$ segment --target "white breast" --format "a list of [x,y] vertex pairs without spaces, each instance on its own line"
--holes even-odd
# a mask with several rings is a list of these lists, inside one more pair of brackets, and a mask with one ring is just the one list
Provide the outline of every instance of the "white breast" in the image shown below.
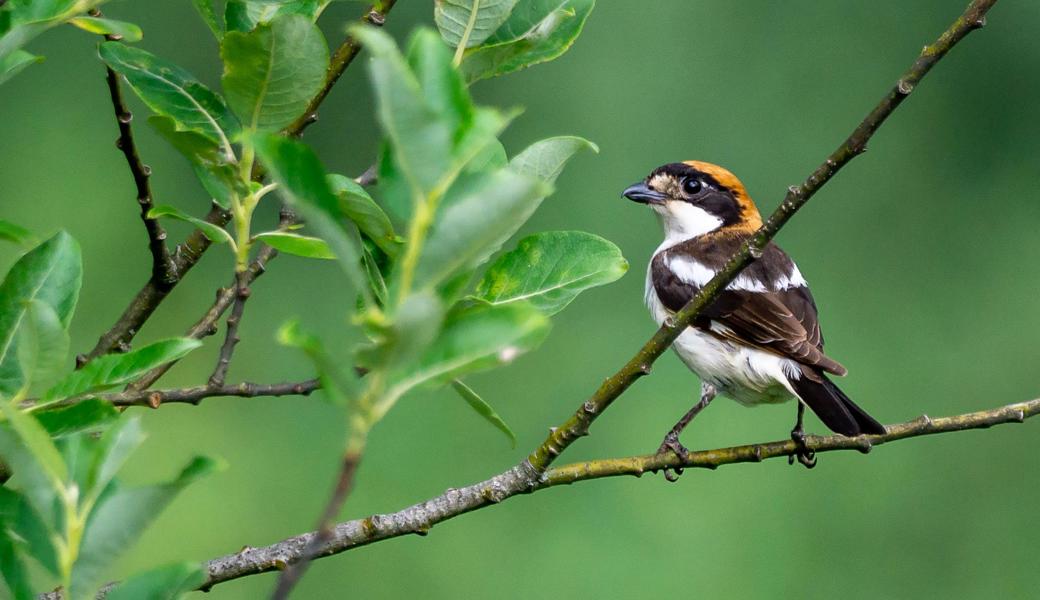
[[[800,370],[793,361],[759,349],[725,340],[693,327],[688,327],[673,344],[673,348],[682,361],[702,379],[716,386],[720,392],[745,405],[781,402],[790,399],[793,392],[787,379],[788,375],[795,377],[800,376]],[[650,270],[648,267],[645,292],[645,300],[653,318],[659,326],[674,313],[664,306],[654,288]],[[689,265],[691,271],[705,270],[713,276],[714,272],[696,262],[697,266]],[[725,333],[726,327],[712,320],[711,329]],[[667,240],[654,254],[671,245]]]

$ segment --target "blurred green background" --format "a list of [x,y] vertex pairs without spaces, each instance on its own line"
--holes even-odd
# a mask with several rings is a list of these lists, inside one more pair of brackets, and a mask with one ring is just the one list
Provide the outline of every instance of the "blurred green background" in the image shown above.
[[[504,470],[533,448],[655,329],[642,304],[644,267],[661,234],[649,211],[619,198],[619,191],[665,161],[700,159],[725,165],[738,174],[766,213],[837,145],[911,62],[964,8],[965,0],[847,2],[687,1],[628,2],[601,0],[574,49],[556,62],[473,86],[479,103],[527,108],[503,138],[512,154],[542,136],[577,133],[600,144],[601,154],[578,156],[526,230],[583,229],[615,241],[633,265],[628,275],[610,287],[589,291],[555,319],[555,330],[543,348],[503,370],[469,380],[519,433],[515,450],[449,391],[412,395],[376,428],[343,519],[391,511]],[[317,562],[296,592],[300,598],[625,597],[696,595],[707,597],[1035,597],[1040,581],[1037,569],[1040,423],[902,441],[870,454],[829,453],[813,472],[778,461],[688,473],[674,486],[657,476],[596,481],[521,497],[438,526],[427,536],[391,540]],[[1035,398],[1040,388],[1040,191],[1040,43],[1040,3],[1004,0],[991,12],[988,26],[954,49],[874,138],[869,151],[834,179],[779,237],[814,287],[831,354],[851,369],[841,387],[883,422],[963,412]],[[0,213],[43,234],[66,227],[83,245],[86,275],[72,340],[78,352],[89,348],[147,277],[148,261],[129,174],[113,143],[117,133],[93,37],[63,27],[28,47],[48,58],[0,88]],[[224,457],[231,468],[188,488],[111,574],[112,578],[178,559],[202,560],[309,530],[326,500],[337,466],[343,426],[339,411],[318,398],[218,399],[142,413],[151,438],[129,467],[129,482],[165,478],[197,452]],[[334,265],[283,256],[254,287],[230,379],[273,381],[310,376],[304,358],[272,342],[278,324],[296,315],[340,349],[350,342],[339,337],[351,299]],[[698,381],[669,353],[567,454],[569,460],[650,452],[694,398]],[[307,136],[331,170],[356,175],[373,160],[378,142],[363,59],[336,87]],[[141,24],[145,47],[220,87],[216,44],[187,1],[110,2],[105,14]],[[697,420],[684,437],[687,446],[703,448],[785,438],[792,423],[794,405],[749,409],[721,400]],[[168,300],[137,340],[179,334],[209,306],[214,288],[230,281],[231,255],[216,248]],[[203,215],[208,206],[186,163],[152,133],[135,98],[138,138],[158,200]],[[212,339],[161,382],[164,387],[200,383],[210,371],[219,340]],[[386,27],[400,40],[418,24],[432,24],[432,1],[400,0]],[[219,585],[212,598],[251,598],[269,594],[275,577],[268,574]],[[332,44],[364,5],[337,2],[322,20]],[[0,270],[16,257],[11,245],[0,248]],[[181,240],[187,229],[171,223],[171,239]],[[275,221],[273,202],[263,220]]]

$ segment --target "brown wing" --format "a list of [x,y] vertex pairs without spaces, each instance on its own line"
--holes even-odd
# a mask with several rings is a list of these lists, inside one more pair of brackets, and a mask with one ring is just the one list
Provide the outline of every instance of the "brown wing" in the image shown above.
[[848,372],[842,365],[825,355],[822,350],[822,341],[815,308],[808,290],[803,287],[774,292],[725,291],[722,295],[731,297],[723,299],[718,311],[713,304],[704,315],[729,329],[724,332],[712,330],[715,334],[744,343],[759,346],[803,364],[817,367],[834,375],[844,375]]
[[[847,371],[844,366],[823,354],[823,341],[817,317],[817,310],[810,291],[804,286],[777,291],[754,292],[739,290],[725,290],[702,314],[695,326],[718,335],[744,344],[753,345],[796,361],[838,375],[844,375]],[[685,282],[674,276],[660,260],[655,260],[652,267],[653,284],[660,300],[669,310],[678,311],[699,291],[700,287]],[[724,331],[710,328],[710,320],[726,327]]]

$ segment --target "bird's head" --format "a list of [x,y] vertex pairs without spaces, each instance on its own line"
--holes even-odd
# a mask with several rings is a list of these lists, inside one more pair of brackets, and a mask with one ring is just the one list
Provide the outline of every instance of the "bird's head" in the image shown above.
[[659,215],[667,239],[681,241],[713,232],[751,233],[762,225],[761,215],[740,181],[728,170],[706,162],[688,161],[679,163],[669,163],[654,170],[642,181],[623,190],[623,197],[649,206]]

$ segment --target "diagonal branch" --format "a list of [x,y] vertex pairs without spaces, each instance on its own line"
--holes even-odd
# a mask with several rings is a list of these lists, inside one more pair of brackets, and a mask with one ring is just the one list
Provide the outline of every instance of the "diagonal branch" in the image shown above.
[[154,282],[158,287],[169,288],[176,284],[177,278],[173,261],[166,243],[167,233],[157,219],[148,217],[148,213],[154,205],[149,181],[152,170],[141,161],[134,138],[131,124],[133,116],[126,105],[116,73],[111,69],[106,67],[106,79],[119,131],[119,135],[116,144],[123,154],[133,177],[137,192],[137,201],[139,205],[143,222],[148,236],[150,253],[152,257],[152,270],[150,282]]
[[[210,242],[200,230],[195,230],[173,253],[172,283],[166,285],[150,279],[135,296],[116,322],[101,336],[92,350],[77,357],[77,366],[81,366],[93,359],[117,350],[127,350],[133,338],[162,302],[175,285],[191,270],[210,246]],[[283,132],[287,135],[297,137],[312,123],[317,120],[317,111],[335,84],[357,56],[361,46],[349,35],[334,52],[322,89],[311,101],[302,115]],[[381,26],[397,0],[380,0],[369,7],[362,20],[372,25]],[[223,227],[230,219],[230,215],[215,205],[205,217],[205,221]],[[258,180],[261,173],[258,169],[254,174]]]
[[[133,177],[137,193],[137,199],[149,241],[149,248],[152,258],[152,269],[151,280],[164,287],[171,287],[176,284],[177,279],[169,250],[166,244],[167,233],[157,219],[148,217],[148,213],[154,205],[149,181],[152,170],[142,162],[135,143],[131,124],[133,117],[124,100],[117,74],[110,68],[106,67],[106,81],[119,131],[116,146],[123,154]],[[105,34],[104,38],[109,41],[119,41],[121,36]],[[93,8],[89,13],[95,17],[102,17],[101,11]]]
[[[352,62],[361,49],[360,43],[349,35],[332,54],[324,85],[310,102],[301,116],[285,129],[285,133],[292,137],[299,137],[308,126],[317,121],[317,110],[328,95],[336,83]],[[372,4],[360,20],[364,23],[381,28],[385,23],[386,16],[395,5],[397,0],[379,0]]]
[[607,379],[594,394],[562,425],[552,430],[549,436],[527,459],[537,471],[543,471],[569,446],[580,437],[587,435],[592,422],[638,379],[649,373],[652,364],[739,273],[761,254],[762,250],[799,209],[846,164],[865,150],[867,142],[888,117],[910,94],[923,77],[962,39],[985,24],[985,14],[998,0],[973,0],[962,15],[932,44],[925,47],[913,64],[841,145],[800,185],[790,187],[784,199],[762,227],[742,246],[740,250],[712,280],[647,342],[619,371]]

